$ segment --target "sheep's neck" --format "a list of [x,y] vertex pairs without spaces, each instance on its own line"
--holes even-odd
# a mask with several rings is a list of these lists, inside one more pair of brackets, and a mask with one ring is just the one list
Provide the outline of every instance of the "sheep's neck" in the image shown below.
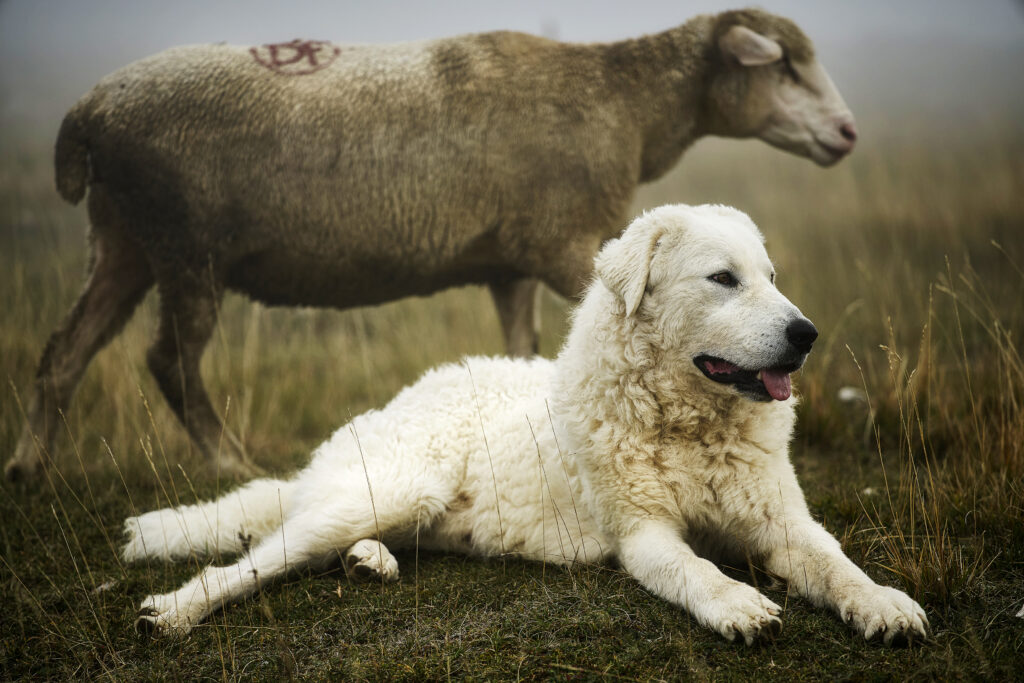
[[688,147],[704,134],[701,118],[710,67],[705,55],[710,28],[709,18],[701,16],[671,30],[603,46],[608,81],[617,85],[629,113],[639,123],[642,143],[640,182],[656,180],[673,167]]

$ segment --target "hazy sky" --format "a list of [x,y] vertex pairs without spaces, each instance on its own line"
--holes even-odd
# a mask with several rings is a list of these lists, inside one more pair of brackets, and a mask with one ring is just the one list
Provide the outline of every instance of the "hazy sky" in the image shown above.
[[[292,1],[274,0],[217,1],[201,0],[0,0],[0,120],[36,123],[42,129],[54,129],[62,113],[101,76],[133,60],[172,45],[223,41],[246,44],[286,41],[296,37],[328,39],[338,42],[391,42],[495,29],[515,29],[581,41],[609,40],[662,30],[681,23],[694,14],[742,6],[744,2],[686,1],[528,0],[493,2],[486,0],[440,0],[436,2],[323,0]],[[763,8],[794,18],[815,41],[822,59],[839,83],[889,78],[928,82],[929,90],[959,77],[967,87],[978,87],[977,79],[992,79],[992,68],[1017,77],[1022,63],[1004,64],[1024,54],[1024,4],[1014,0],[773,0],[760,3]]]
[[[211,1],[206,0],[3,0],[0,4],[0,52],[6,57],[21,53],[69,55],[136,52],[141,55],[166,46],[188,42],[267,42],[300,35],[343,41],[379,42],[434,37],[464,32],[506,28],[537,32],[556,25],[561,37],[568,40],[606,40],[668,28],[697,13],[715,11],[744,4],[709,0],[683,1],[532,0],[506,1],[439,0],[434,2],[314,0],[287,2],[280,0]],[[1009,0],[776,0],[760,4],[767,9],[794,18],[818,41],[856,40],[868,35],[946,34],[974,41],[1022,37],[1022,3]]]

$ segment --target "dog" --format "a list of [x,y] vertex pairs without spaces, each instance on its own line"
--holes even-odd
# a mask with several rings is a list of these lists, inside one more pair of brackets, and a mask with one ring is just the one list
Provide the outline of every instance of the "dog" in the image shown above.
[[213,502],[154,511],[126,520],[125,560],[242,553],[236,564],[208,567],[176,591],[143,599],[136,626],[152,634],[185,634],[217,608],[244,597],[294,568],[325,566],[340,557],[349,573],[385,581],[398,580],[398,564],[389,549],[418,547],[484,556],[511,555],[566,565],[614,560],[651,592],[686,610],[696,621],[728,638],[749,644],[774,637],[781,629],[781,608],[752,586],[728,577],[708,558],[750,558],[816,605],[829,607],[867,639],[879,637],[887,644],[928,637],[929,623],[923,608],[901,591],[876,584],[844,555],[837,540],[812,519],[787,454],[795,422],[791,374],[802,366],[818,333],[814,326],[774,285],[775,272],[757,226],[743,213],[729,207],[672,205],[647,212],[601,250],[595,260],[595,276],[572,317],[571,331],[557,359],[472,358],[431,370],[382,409],[357,416],[316,449],[308,466],[289,480],[256,479]]

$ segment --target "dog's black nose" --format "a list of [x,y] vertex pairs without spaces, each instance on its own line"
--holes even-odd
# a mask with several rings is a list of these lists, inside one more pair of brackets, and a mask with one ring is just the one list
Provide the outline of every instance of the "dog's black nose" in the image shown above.
[[812,323],[805,318],[797,318],[789,323],[786,329],[786,335],[789,342],[798,350],[802,353],[808,353],[812,346],[818,335],[818,331]]

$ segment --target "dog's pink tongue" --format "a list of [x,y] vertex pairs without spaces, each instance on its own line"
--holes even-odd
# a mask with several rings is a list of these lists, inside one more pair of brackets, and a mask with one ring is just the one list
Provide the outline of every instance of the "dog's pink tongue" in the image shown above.
[[791,380],[789,374],[781,370],[764,369],[762,372],[762,380],[768,392],[773,399],[781,401],[789,398],[791,394]]

